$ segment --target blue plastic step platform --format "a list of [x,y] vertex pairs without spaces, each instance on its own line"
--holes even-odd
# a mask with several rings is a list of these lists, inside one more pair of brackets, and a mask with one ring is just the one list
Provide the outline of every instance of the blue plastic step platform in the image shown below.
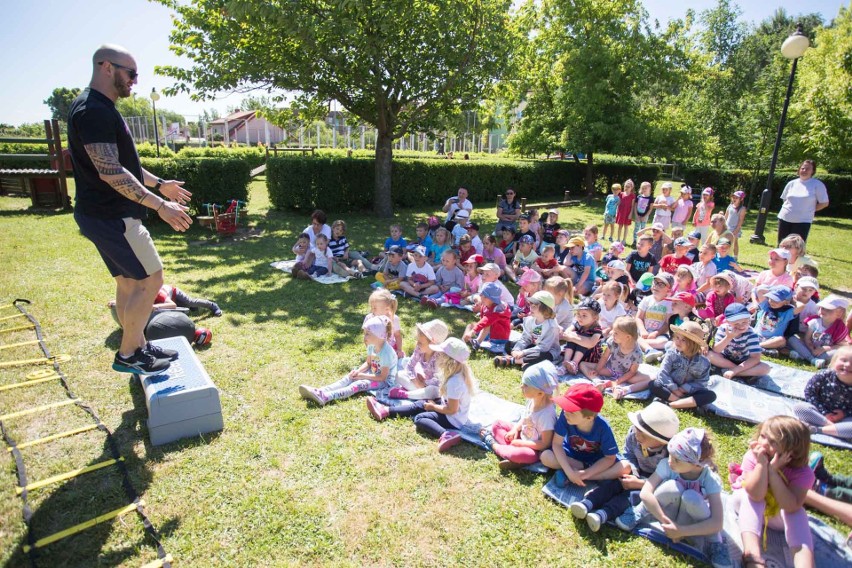
[[186,339],[182,336],[151,341],[161,347],[178,351],[180,357],[171,363],[169,369],[158,375],[139,377],[144,388],[148,413],[148,427],[151,444],[155,446],[206,433],[220,431],[224,426],[218,389],[213,383]]

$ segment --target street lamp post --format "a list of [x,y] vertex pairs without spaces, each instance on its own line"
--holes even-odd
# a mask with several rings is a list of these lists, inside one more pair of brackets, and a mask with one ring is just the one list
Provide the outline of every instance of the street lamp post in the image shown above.
[[150,97],[152,101],[153,109],[153,117],[154,121],[155,139],[157,156],[159,159],[160,155],[159,138],[157,121],[156,106],[156,101],[160,100],[160,96],[153,87],[151,92]]
[[792,60],[791,71],[776,137],[775,143],[768,174],[767,184],[761,195],[759,211],[754,233],[749,240],[753,244],[765,244],[764,231],[772,195],[771,189],[780,146],[783,129],[792,92],[798,59],[802,57],[810,45],[808,37],[803,33],[801,23],[799,23],[795,32],[784,41],[781,47],[781,52],[784,57]]

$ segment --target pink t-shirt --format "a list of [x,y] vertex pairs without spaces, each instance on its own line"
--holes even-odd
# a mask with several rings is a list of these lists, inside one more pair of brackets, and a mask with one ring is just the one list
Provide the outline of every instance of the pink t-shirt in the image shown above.
[[677,199],[674,211],[672,215],[672,223],[677,224],[685,224],[693,207],[693,202],[689,199],[680,198]]
[[498,265],[502,269],[506,269],[506,258],[504,252],[498,248],[496,245],[490,253],[487,249],[483,251],[483,256],[486,262],[492,262]]
[[783,285],[792,289],[794,286],[794,279],[789,273],[785,272],[778,276],[774,275],[771,270],[765,270],[758,274],[755,283],[756,286],[768,286]]
[[[798,467],[785,467],[782,472],[787,480],[788,487],[797,487],[810,489],[814,485],[815,478],[813,470],[806,464],[804,466]],[[733,488],[740,488],[745,474],[754,470],[758,462],[750,450],[743,456],[742,473],[732,485]]]

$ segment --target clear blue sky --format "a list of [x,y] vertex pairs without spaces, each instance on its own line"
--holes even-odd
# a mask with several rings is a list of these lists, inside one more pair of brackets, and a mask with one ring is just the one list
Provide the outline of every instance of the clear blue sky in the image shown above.
[[[85,0],[78,2],[70,0],[1,0],[4,32],[0,35],[0,51],[3,55],[0,76],[0,122],[12,124],[38,121],[49,117],[49,108],[42,103],[56,87],[85,87],[91,75],[91,55],[101,43],[115,43],[125,46],[135,55],[140,71],[139,83],[134,89],[138,95],[147,96],[154,86],[159,92],[172,81],[168,78],[153,75],[154,65],[180,65],[182,61],[169,50],[169,34],[172,28],[170,11],[162,5],[144,0]],[[749,22],[757,22],[771,15],[777,8],[782,7],[790,14],[817,11],[829,22],[847,0],[812,0],[808,2],[794,2],[790,0],[740,0],[738,4],[742,10],[742,18]],[[652,19],[662,22],[681,17],[691,8],[698,12],[715,6],[715,0],[687,0],[683,2],[668,0],[642,0]],[[238,105],[243,95],[225,93],[218,100],[201,103],[192,102],[186,95],[161,99],[160,106],[191,117],[196,116],[205,108],[216,108],[223,114],[227,107]],[[47,42],[36,46],[45,37]]]

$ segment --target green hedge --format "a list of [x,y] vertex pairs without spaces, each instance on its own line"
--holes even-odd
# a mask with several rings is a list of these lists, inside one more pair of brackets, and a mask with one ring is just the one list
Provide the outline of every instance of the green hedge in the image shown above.
[[256,168],[264,163],[266,158],[265,148],[258,146],[231,148],[220,146],[213,146],[211,147],[186,147],[181,149],[177,154],[177,158],[181,159],[186,158],[208,158],[239,159],[244,161],[249,165],[250,169]]
[[[766,171],[753,182],[752,172],[745,170],[721,170],[705,168],[685,168],[681,174],[687,184],[695,188],[712,187],[717,191],[715,200],[718,207],[728,205],[730,195],[739,189],[746,192],[755,191],[752,203],[754,209],[758,207],[761,194],[766,184]],[[831,205],[828,210],[833,214],[852,214],[852,176],[848,175],[818,173],[817,177],[826,185]],[[797,177],[797,171],[776,171],[773,177],[771,210],[778,211],[781,206],[781,193],[788,182]]]
[[[562,195],[566,190],[576,196],[584,195],[585,164],[577,164],[571,161],[515,161],[413,160],[394,160],[392,174],[394,206],[422,206],[433,207],[440,204],[460,186],[467,187],[473,202],[488,202],[512,186],[523,196],[533,201]],[[320,208],[327,210],[368,209],[372,206],[375,175],[375,161],[371,159],[319,156],[310,158],[294,157],[270,158],[267,165],[267,183],[271,202],[275,208],[313,209]],[[657,167],[634,164],[604,163],[595,166],[597,190],[604,191],[613,182],[628,179],[654,181],[659,173]]]
[[174,159],[141,158],[142,166],[147,170],[162,178],[182,180],[186,182],[185,187],[193,193],[191,208],[195,213],[203,212],[202,203],[221,203],[234,199],[248,201],[249,196],[248,187],[250,180],[250,166],[246,161],[238,159],[204,158]]

